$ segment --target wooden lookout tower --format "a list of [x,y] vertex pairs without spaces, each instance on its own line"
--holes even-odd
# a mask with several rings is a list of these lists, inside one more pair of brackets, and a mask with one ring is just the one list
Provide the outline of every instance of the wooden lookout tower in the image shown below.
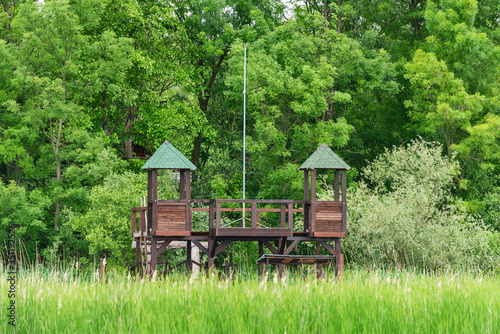
[[[257,241],[259,245],[259,273],[262,274],[264,264],[277,264],[281,275],[286,264],[316,264],[318,273],[321,273],[322,264],[328,264],[335,260],[335,270],[338,275],[343,269],[343,256],[341,252],[341,238],[346,237],[346,173],[351,168],[326,145],[322,144],[299,168],[304,171],[304,196],[302,200],[267,199],[192,199],[190,188],[191,172],[197,168],[171,144],[166,140],[144,165],[142,169],[148,170],[148,193],[147,206],[132,208],[132,230],[136,251],[136,271],[142,266],[148,272],[156,271],[158,256],[166,254],[168,245],[173,241],[187,241],[187,258],[181,264],[185,263],[187,272],[191,270],[193,264],[202,267],[201,263],[193,263],[191,257],[191,242],[208,256],[207,269],[214,267],[214,258],[233,241]],[[172,200],[158,199],[158,169],[171,169],[180,171],[180,198]],[[316,197],[316,173],[317,169],[334,169],[334,201],[318,201]],[[290,255],[300,242],[316,242],[316,256]],[[193,212],[202,212],[207,215],[204,225],[208,227],[203,230],[193,229]],[[233,220],[234,216],[239,214],[250,221],[250,225],[236,223],[241,219]],[[321,246],[332,254],[329,256],[321,256]],[[265,256],[264,246],[272,253]],[[136,223],[137,213],[139,211],[139,224]],[[335,246],[331,246],[328,242],[333,242]],[[201,214],[196,215],[200,221]]]

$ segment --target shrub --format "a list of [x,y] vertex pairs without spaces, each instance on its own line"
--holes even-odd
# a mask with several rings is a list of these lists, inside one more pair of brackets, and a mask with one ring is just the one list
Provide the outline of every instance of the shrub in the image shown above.
[[[494,247],[494,240],[498,240],[498,235],[485,227],[481,217],[468,215],[462,201],[451,194],[454,179],[459,173],[458,161],[442,155],[442,146],[436,143],[429,143],[420,139],[412,141],[408,145],[387,150],[367,166],[362,173],[364,179],[356,189],[349,188],[348,199],[348,236],[344,243],[344,248],[349,258],[366,267],[393,266],[399,269],[417,267],[433,271],[477,268],[483,270],[497,269],[498,259],[497,251]],[[327,188],[324,197],[332,197],[332,190]]]

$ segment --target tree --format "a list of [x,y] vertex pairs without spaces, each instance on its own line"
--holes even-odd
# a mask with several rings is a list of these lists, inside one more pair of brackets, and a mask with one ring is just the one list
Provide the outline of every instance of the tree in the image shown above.
[[412,61],[405,65],[406,73],[405,77],[409,79],[413,93],[412,100],[405,101],[405,105],[410,111],[410,116],[422,132],[427,133],[438,139],[437,133],[441,134],[446,144],[447,152],[451,156],[451,146],[461,140],[467,127],[471,125],[471,120],[481,114],[483,98],[480,94],[469,95],[466,91],[462,80],[455,78],[454,74],[450,72],[444,61],[439,61],[433,53],[428,53],[418,49]]
[[206,124],[206,120],[213,118],[210,113],[217,113],[217,107],[211,109],[209,103],[214,93],[217,82],[225,65],[233,43],[238,37],[246,41],[252,41],[272,29],[274,25],[280,21],[283,8],[283,4],[272,1],[249,1],[244,3],[230,0],[223,1],[205,0],[197,0],[193,1],[173,1],[174,10],[181,23],[183,35],[179,41],[181,49],[186,55],[186,61],[183,65],[188,66],[191,80],[193,84],[192,91],[197,97],[199,109],[202,113],[197,120],[200,124],[198,133],[195,138],[190,160],[200,168],[200,158],[202,141],[211,131],[210,123]]
[[[488,270],[497,266],[499,259],[498,249],[495,244],[499,234],[492,233],[485,227],[480,219],[467,214],[463,202],[452,196],[453,178],[460,174],[459,166],[456,159],[442,156],[442,145],[426,142],[420,139],[411,141],[408,145],[393,148],[380,155],[363,170],[364,181],[355,189],[350,189],[348,196],[348,237],[344,246],[349,257],[368,267],[393,266],[399,269],[416,267],[436,272],[453,268],[471,269],[477,267]],[[330,189],[321,198],[332,198],[334,192]]]
[[[132,50],[129,39],[115,38],[114,33],[107,31],[91,42],[82,33],[82,27],[73,7],[78,5],[64,0],[48,2],[44,4],[28,3],[22,5],[12,23],[13,35],[16,39],[16,44],[11,43],[5,51],[10,53],[11,67],[15,68],[9,83],[11,88],[15,90],[17,96],[6,101],[3,106],[9,113],[9,131],[4,134],[3,145],[13,143],[20,145],[14,151],[20,154],[4,154],[4,162],[10,163],[20,159],[27,159],[25,165],[32,165],[25,169],[33,171],[32,176],[37,178],[44,177],[43,183],[51,189],[54,206],[55,227],[57,228],[61,209],[60,195],[64,181],[62,175],[62,170],[66,145],[73,140],[72,136],[77,135],[88,128],[88,120],[82,112],[82,101],[103,77],[117,76],[129,66],[127,59]],[[91,68],[91,72],[82,71],[87,65]],[[11,148],[4,147],[0,151],[9,152]],[[45,154],[49,149],[51,153],[51,159]],[[55,173],[55,181],[50,179]]]
[[11,227],[11,225],[15,225],[15,237],[17,241],[23,241],[17,245],[17,250],[16,254],[23,257],[27,255],[28,259],[34,259],[36,252],[41,250],[48,245],[48,234],[49,228],[46,218],[46,209],[50,204],[50,200],[38,189],[32,191],[28,191],[23,187],[17,185],[13,182],[5,185],[0,179],[0,236],[3,240],[7,240],[7,232]]

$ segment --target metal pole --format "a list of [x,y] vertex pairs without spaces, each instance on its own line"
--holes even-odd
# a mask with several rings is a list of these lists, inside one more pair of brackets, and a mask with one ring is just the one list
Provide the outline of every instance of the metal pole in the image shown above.
[[[243,114],[244,112],[243,119],[243,200],[247,199],[246,198],[245,196],[246,176],[245,178],[246,166],[245,160],[246,152],[246,44],[244,44],[244,79],[243,102]],[[245,203],[243,203],[243,227],[245,227]]]

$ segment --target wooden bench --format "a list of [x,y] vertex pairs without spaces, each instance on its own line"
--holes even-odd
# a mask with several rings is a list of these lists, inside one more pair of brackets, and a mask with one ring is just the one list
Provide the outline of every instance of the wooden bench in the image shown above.
[[[317,265],[330,264],[335,257],[326,255],[291,255],[269,254],[263,254],[257,261],[257,263],[262,263],[266,264],[266,268],[269,274],[269,265]],[[281,278],[281,270],[279,273]]]

